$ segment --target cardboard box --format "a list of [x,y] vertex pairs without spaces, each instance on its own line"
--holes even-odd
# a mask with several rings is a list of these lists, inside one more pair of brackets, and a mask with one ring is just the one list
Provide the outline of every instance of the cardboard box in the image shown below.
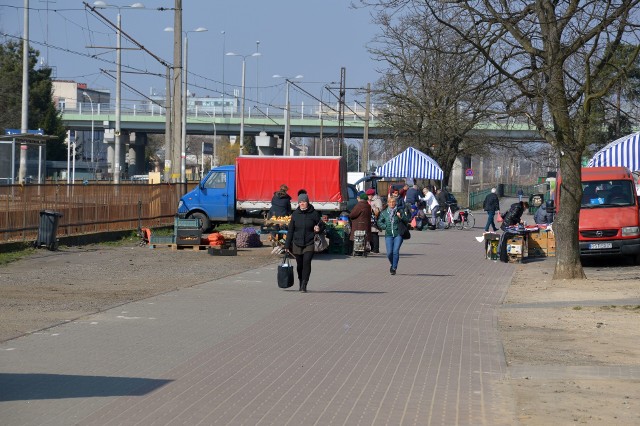
[[546,252],[548,248],[548,231],[540,231],[532,232],[528,234],[528,252],[529,256],[534,257],[542,257],[546,256]]
[[528,257],[528,248],[527,239],[522,236],[516,236],[507,241],[506,250],[507,254],[518,255],[524,257]]

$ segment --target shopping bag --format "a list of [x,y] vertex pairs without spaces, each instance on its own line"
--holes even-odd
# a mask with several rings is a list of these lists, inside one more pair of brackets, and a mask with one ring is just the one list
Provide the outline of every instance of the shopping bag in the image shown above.
[[418,228],[417,227],[417,218],[415,217],[413,217],[410,223],[411,227],[414,229]]
[[314,251],[319,253],[327,249],[329,245],[329,243],[327,239],[324,234],[315,234],[314,239]]
[[288,288],[293,286],[294,282],[294,275],[293,266],[290,261],[287,253],[284,254],[282,262],[278,265],[277,272],[277,280],[279,288]]
[[501,211],[496,211],[494,217],[496,222],[502,222],[503,220],[502,216],[500,212]]

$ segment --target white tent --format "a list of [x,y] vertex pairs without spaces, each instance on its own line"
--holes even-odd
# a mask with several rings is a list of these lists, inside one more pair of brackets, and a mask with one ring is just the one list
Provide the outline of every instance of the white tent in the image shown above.
[[588,167],[602,167],[621,166],[629,168],[632,172],[640,170],[640,131],[623,137],[612,142],[607,145],[595,154],[588,163]]
[[406,150],[394,157],[386,163],[376,169],[376,174],[383,177],[427,179],[442,180],[444,176],[443,171],[434,159],[412,147],[406,148]]

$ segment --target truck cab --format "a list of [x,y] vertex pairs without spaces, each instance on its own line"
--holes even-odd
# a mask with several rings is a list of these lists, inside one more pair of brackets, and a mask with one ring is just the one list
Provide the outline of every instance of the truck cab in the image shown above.
[[209,172],[192,191],[185,194],[180,200],[178,206],[178,215],[182,217],[200,219],[201,227],[205,232],[217,223],[232,222],[235,220],[235,181],[236,177],[234,165],[217,167]]
[[[640,260],[640,211],[634,175],[626,167],[588,167],[582,169],[582,186],[583,194],[581,202],[579,221],[579,237],[580,255],[584,257],[619,256],[620,255],[632,257],[634,261]],[[560,185],[556,188],[559,192]]]

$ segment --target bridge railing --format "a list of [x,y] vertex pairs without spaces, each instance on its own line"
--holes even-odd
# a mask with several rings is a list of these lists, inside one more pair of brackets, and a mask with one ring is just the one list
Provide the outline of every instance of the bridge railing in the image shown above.
[[[339,120],[338,105],[331,107],[317,105],[313,106],[301,104],[291,106],[291,119],[317,119],[322,118],[330,120]],[[228,106],[224,108],[224,115],[221,107],[200,106],[196,104],[187,106],[187,116],[191,117],[230,118],[240,118],[240,112],[237,107]],[[165,116],[167,109],[161,105],[148,102],[122,102],[121,107],[121,114],[132,116]],[[285,106],[274,105],[267,107],[250,106],[245,109],[245,118],[268,118],[283,120],[285,116]],[[365,113],[365,108],[358,104],[354,104],[344,110],[344,119],[351,121],[364,121]],[[115,115],[116,110],[115,104],[105,103],[93,104],[93,115]],[[91,104],[87,102],[78,102],[76,109],[66,108],[62,112],[69,112],[89,117],[92,115]],[[377,109],[373,106],[370,116],[370,121],[376,121],[376,115]]]

